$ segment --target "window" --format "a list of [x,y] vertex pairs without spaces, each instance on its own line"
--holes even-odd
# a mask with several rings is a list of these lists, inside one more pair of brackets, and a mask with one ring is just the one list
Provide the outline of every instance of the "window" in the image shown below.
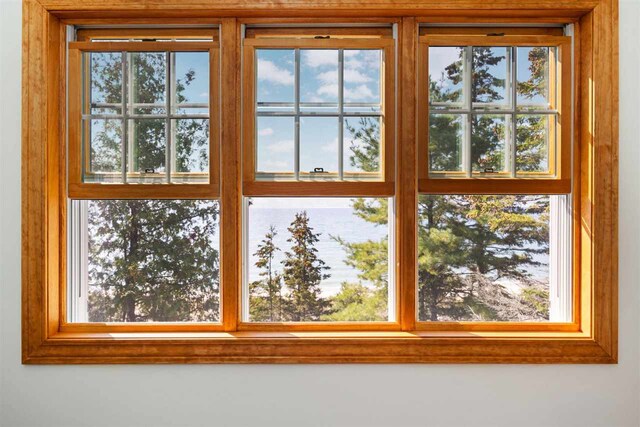
[[525,186],[532,190],[566,193],[570,191],[571,176],[571,41],[570,37],[550,35],[507,35],[498,28],[482,35],[454,34],[427,34],[421,37],[421,76],[422,80],[420,124],[420,186],[423,191],[467,191],[471,187],[463,180],[474,180],[472,186],[479,191],[521,191]]
[[285,324],[311,322],[336,325],[347,322],[396,322],[393,237],[394,217],[393,203],[394,167],[394,42],[390,25],[383,34],[379,28],[368,33],[366,27],[350,33],[349,28],[309,29],[301,34],[295,29],[272,29],[249,28],[244,43],[244,174],[243,193],[246,197],[243,212],[245,225],[243,259],[242,320],[250,330],[255,323]]
[[218,12],[194,3],[143,5],[145,17],[139,17],[140,5],[50,1],[25,3],[23,179],[23,359],[25,363],[459,363],[614,363],[617,357],[616,328],[617,103],[617,50],[616,3],[609,0],[548,5],[528,0],[508,4],[473,2],[445,12],[436,3],[396,3],[396,9],[344,0],[331,5],[282,3],[277,11],[258,3],[231,1]]
[[[187,193],[207,197],[219,194],[218,181],[218,50],[213,33],[163,31],[145,32],[102,31],[95,33],[80,30],[80,37],[87,40],[69,43],[69,106],[70,116],[69,147],[69,192],[72,197],[119,196],[126,195],[176,197]],[[187,188],[179,184],[192,184]]]

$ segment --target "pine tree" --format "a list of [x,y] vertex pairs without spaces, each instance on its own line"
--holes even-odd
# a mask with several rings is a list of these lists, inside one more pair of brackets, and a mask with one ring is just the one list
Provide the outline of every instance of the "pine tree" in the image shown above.
[[277,234],[275,227],[272,224],[269,229],[254,255],[259,258],[254,265],[261,270],[259,276],[262,278],[249,284],[250,300],[250,313],[252,321],[282,321],[284,312],[284,304],[282,292],[282,276],[275,270],[274,259],[276,252],[280,250],[275,244],[274,240]]
[[[90,202],[89,221],[89,249],[90,270],[89,321],[219,321],[219,259],[217,243],[219,204],[211,201],[105,200]],[[159,171],[165,166],[165,120],[137,120],[129,142],[133,148],[134,171],[149,168]],[[136,103],[159,103],[165,96],[166,63],[163,54],[132,54],[132,66],[135,77],[130,79]],[[177,171],[206,170],[208,163],[206,151],[201,150],[208,145],[208,126],[204,120],[177,120],[175,142]],[[92,170],[99,172],[121,172],[122,124],[117,120],[107,120],[95,127],[90,150]],[[121,69],[122,59],[120,54],[91,54],[92,93],[102,102],[121,103]],[[177,79],[176,95],[179,102],[188,102],[183,92],[196,77],[193,69]],[[139,113],[157,113],[154,108],[146,108]],[[201,153],[200,158],[193,158],[196,151]]]
[[315,245],[319,240],[319,233],[314,233],[312,228],[309,224],[309,217],[305,211],[296,214],[294,220],[288,229],[291,237],[286,241],[292,244],[290,251],[285,252],[285,258],[283,262],[283,281],[288,290],[289,305],[287,304],[285,318],[290,321],[311,321],[318,320],[325,312],[327,303],[321,295],[320,285],[322,280],[329,278],[329,274],[325,273],[329,268],[317,255]]

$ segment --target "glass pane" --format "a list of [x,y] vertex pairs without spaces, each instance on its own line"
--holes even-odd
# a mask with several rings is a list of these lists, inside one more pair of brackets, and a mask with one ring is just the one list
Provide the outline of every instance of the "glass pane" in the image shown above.
[[166,181],[165,173],[166,149],[166,123],[164,119],[129,119],[130,130],[128,160],[127,171],[129,176],[127,181],[152,182],[157,182]]
[[338,100],[339,96],[338,91],[339,84],[338,69],[338,50],[314,50],[304,49],[300,51],[301,60],[300,69],[300,109],[306,111],[329,111],[336,112],[338,108]]
[[472,171],[482,173],[496,173],[508,171],[508,157],[506,152],[507,146],[507,134],[509,127],[510,118],[506,115],[491,115],[483,114],[481,115],[473,115],[471,121],[471,149]]
[[465,49],[462,47],[429,47],[429,56],[428,60],[429,70],[429,102],[431,108],[464,108],[464,59]]
[[89,98],[90,105],[83,108],[83,113],[98,114],[121,114],[122,110],[122,53],[116,52],[95,52],[84,54],[84,60],[89,62],[90,87],[89,92]]
[[202,108],[208,106],[209,100],[209,63],[210,57],[208,52],[177,52],[172,54],[175,58],[175,89],[175,103],[180,104],[195,104]]
[[467,119],[467,115],[449,114],[430,114],[429,119],[429,170],[434,172],[463,171],[464,169],[463,157],[464,143],[464,137]]
[[73,289],[83,288],[84,280],[88,281],[86,290],[80,295],[87,295],[86,312],[75,313],[75,321],[108,322],[218,322],[220,318],[219,301],[219,205],[217,201],[179,200],[92,200],[72,202],[86,210],[86,222],[78,221],[75,225],[79,235],[88,234],[84,255],[79,264],[83,264],[87,275]]
[[356,111],[367,112],[381,110],[381,99],[382,66],[383,52],[380,50],[344,50],[344,69],[343,73],[344,85],[344,91],[343,95],[344,103],[344,110],[348,112]]
[[256,49],[257,87],[257,102],[259,111],[266,110],[294,110],[294,68],[294,49],[281,50],[271,49]]
[[257,147],[256,172],[257,178],[266,179],[270,178],[294,179],[294,165],[295,151],[294,136],[295,122],[293,117],[258,117],[256,133]]
[[550,74],[550,48],[546,47],[518,47],[517,52],[517,104],[519,109],[531,109],[546,110],[551,108],[550,101],[549,72]]
[[418,317],[420,321],[548,321],[550,308],[549,286],[550,282],[550,213],[552,196],[420,195],[418,210]]
[[129,54],[132,69],[129,83],[132,87],[132,105],[134,114],[166,114],[166,72],[167,68],[166,53],[162,52],[134,52]]
[[372,198],[357,199],[341,198],[250,198],[246,212],[248,224],[247,246],[248,260],[246,280],[249,292],[242,297],[248,299],[249,312],[242,315],[250,321],[268,322],[325,321],[381,321],[394,320],[389,313],[388,302],[390,267],[394,263],[389,258],[389,225],[388,216],[390,199]]
[[473,64],[471,90],[474,107],[497,109],[509,108],[511,106],[509,88],[512,87],[509,80],[511,72],[510,47],[473,47]]
[[84,149],[88,149],[87,163],[85,163],[85,171],[84,182],[122,182],[122,147],[123,129],[122,120],[112,119],[103,120],[99,119],[83,120],[83,133],[88,140],[85,140]]
[[209,119],[178,119],[172,121],[172,131],[175,136],[172,147],[173,151],[172,155],[173,171],[171,178],[171,182],[200,183],[205,183],[209,181]]
[[300,119],[300,179],[316,179],[335,178],[338,171],[338,156],[339,149],[338,136],[339,120],[335,117],[304,117]]
[[343,169],[345,178],[370,179],[381,179],[381,132],[380,119],[377,117],[347,117],[344,119],[343,142]]
[[555,137],[555,115],[518,115],[516,121],[516,172],[528,172],[549,173],[550,169],[549,163],[551,143]]

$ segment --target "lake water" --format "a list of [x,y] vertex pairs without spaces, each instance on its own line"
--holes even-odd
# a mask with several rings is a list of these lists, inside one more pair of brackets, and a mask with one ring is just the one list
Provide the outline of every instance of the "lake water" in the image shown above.
[[274,265],[277,270],[281,272],[284,252],[289,250],[291,245],[287,240],[290,236],[288,228],[298,212],[305,210],[309,217],[309,224],[313,229],[313,233],[319,233],[319,241],[316,245],[318,258],[322,260],[331,268],[326,273],[331,274],[330,278],[323,280],[321,286],[323,295],[331,295],[339,292],[341,283],[346,281],[353,282],[358,281],[358,275],[359,271],[345,264],[347,254],[340,244],[334,240],[331,236],[339,237],[350,243],[372,240],[377,241],[388,235],[388,227],[373,224],[353,215],[353,209],[347,205],[340,207],[312,208],[292,207],[289,199],[286,207],[264,206],[254,205],[250,207],[248,216],[249,266],[249,281],[258,280],[259,269],[255,265],[257,258],[254,254],[271,225],[275,226],[278,234],[274,240],[276,244],[281,250],[277,252]]

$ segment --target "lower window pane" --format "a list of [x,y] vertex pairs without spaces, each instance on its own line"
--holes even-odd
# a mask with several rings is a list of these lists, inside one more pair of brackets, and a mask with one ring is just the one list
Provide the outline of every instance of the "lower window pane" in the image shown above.
[[544,196],[424,195],[419,198],[418,222],[418,317],[420,321],[552,321],[565,322],[571,320],[571,247],[570,220],[567,196]]
[[518,115],[516,121],[516,173],[520,173],[524,174],[529,173],[539,173],[546,174],[550,172],[550,150],[554,136],[555,115],[530,115]]
[[245,281],[243,315],[244,321],[265,322],[333,321],[385,321],[394,319],[390,302],[389,283],[393,283],[390,271],[390,229],[389,207],[393,199],[379,198],[252,198],[246,200],[245,219],[247,226],[245,238]]
[[430,114],[429,119],[429,172],[462,172],[464,169],[463,157],[466,116],[455,114]]
[[508,171],[508,159],[506,151],[507,147],[507,134],[509,123],[507,119],[508,115],[499,115],[479,114],[472,116],[471,122],[471,148],[472,172],[481,174],[502,173]]
[[71,202],[69,244],[70,274],[69,311],[73,322],[219,322],[219,205],[217,201],[181,200],[91,200]]

